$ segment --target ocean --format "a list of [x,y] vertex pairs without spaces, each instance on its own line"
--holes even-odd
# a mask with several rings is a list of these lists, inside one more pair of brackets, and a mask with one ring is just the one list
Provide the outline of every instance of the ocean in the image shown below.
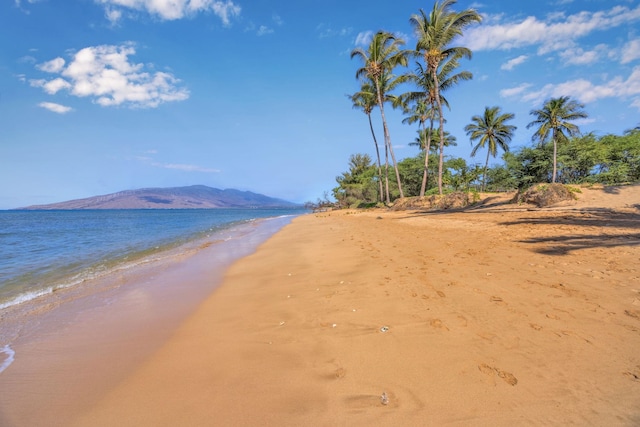
[[0,211],[0,313],[4,309],[62,289],[80,285],[87,280],[103,276],[115,271],[159,259],[172,251],[212,236],[222,240],[232,238],[237,227],[259,219],[299,215],[304,210],[278,209],[214,209],[184,210],[84,210],[62,211]]

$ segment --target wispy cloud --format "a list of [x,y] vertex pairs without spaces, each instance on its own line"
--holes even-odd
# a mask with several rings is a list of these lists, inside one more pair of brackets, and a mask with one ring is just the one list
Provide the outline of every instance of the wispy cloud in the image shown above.
[[226,26],[230,26],[232,18],[238,17],[241,12],[241,7],[230,0],[223,1],[219,0],[95,0],[96,3],[104,5],[106,18],[110,20],[112,24],[115,23],[122,18],[122,10],[126,9],[145,12],[164,20],[174,20],[192,16],[204,12],[213,12],[222,22]]
[[72,109],[71,107],[70,107],[55,103],[49,102],[42,102],[38,104],[38,106],[59,114],[65,114],[73,110]]
[[145,71],[146,65],[129,62],[129,56],[136,54],[133,43],[118,46],[104,45],[84,48],[77,52],[68,64],[64,59],[59,57],[36,66],[39,70],[60,76],[50,79],[30,79],[31,86],[42,88],[46,93],[53,95],[64,89],[76,97],[90,97],[100,106],[117,106],[122,105],[132,107],[153,108],[165,102],[182,101],[189,97],[188,90],[178,86],[180,81],[170,73]]
[[640,39],[636,39],[629,42],[622,48],[621,59],[621,64],[626,64],[631,62],[637,59],[640,59]]
[[220,173],[220,170],[198,166],[199,165],[184,164],[164,163],[160,163],[154,162],[150,164],[155,167],[184,171],[189,172],[212,173]]
[[274,31],[273,29],[263,25],[261,25],[258,29],[256,34],[259,36],[263,36],[268,34],[272,34]]
[[640,106],[640,66],[636,66],[632,71],[628,78],[617,76],[605,82],[598,84],[585,79],[577,79],[564,82],[557,84],[548,84],[537,90],[528,90],[532,86],[529,84],[524,84],[514,88],[502,90],[500,94],[505,97],[518,97],[522,101],[534,104],[539,104],[550,97],[570,96],[582,102],[587,103],[594,102],[600,99],[611,98],[631,99],[631,106]]
[[581,12],[568,16],[560,21],[550,18],[543,20],[530,16],[521,21],[511,22],[497,22],[470,28],[465,34],[463,43],[473,51],[490,50],[506,50],[528,46],[538,46],[538,53],[543,54],[568,48],[573,47],[577,39],[584,37],[595,31],[605,30],[622,25],[636,22],[640,20],[640,5],[633,9],[623,6],[616,6],[608,10],[595,12]]
[[366,32],[361,32],[357,34],[355,41],[355,45],[358,46],[364,46],[368,45],[371,41],[373,36],[373,31],[364,31]]
[[316,32],[318,33],[318,37],[322,39],[325,38],[338,37],[342,37],[350,35],[354,30],[350,27],[345,27],[336,29],[331,26],[327,24],[321,23],[316,28]]
[[528,83],[524,83],[515,87],[501,90],[500,92],[500,96],[503,97],[514,97],[520,95],[525,92],[528,88],[532,86],[532,84]]
[[517,66],[523,63],[528,59],[528,55],[521,55],[517,57],[512,59],[501,65],[501,69],[504,70],[510,71],[511,70]]

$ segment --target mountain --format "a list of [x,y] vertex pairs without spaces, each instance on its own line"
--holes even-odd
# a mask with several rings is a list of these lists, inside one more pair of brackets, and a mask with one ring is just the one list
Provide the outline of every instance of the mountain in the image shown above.
[[242,191],[231,189],[222,190],[201,185],[183,187],[169,188],[153,188],[122,191],[116,193],[63,202],[44,205],[37,205],[21,208],[27,210],[52,210],[57,209],[62,210],[85,209],[200,209],[223,208],[295,208],[301,206],[290,202],[247,191]]

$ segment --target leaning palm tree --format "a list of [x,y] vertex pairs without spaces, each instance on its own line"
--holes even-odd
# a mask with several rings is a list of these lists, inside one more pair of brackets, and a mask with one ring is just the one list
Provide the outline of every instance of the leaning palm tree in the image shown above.
[[[356,57],[360,58],[363,63],[363,67],[359,68],[356,73],[356,78],[361,79],[365,78],[373,82],[376,92],[377,104],[380,110],[383,126],[385,142],[385,146],[391,155],[395,171],[400,197],[404,197],[398,168],[391,142],[384,111],[385,95],[383,91],[384,82],[392,79],[392,73],[394,68],[399,65],[406,66],[407,62],[406,52],[400,49],[405,42],[390,33],[382,31],[378,31],[373,37],[367,49],[357,48],[352,51],[350,56],[352,59]],[[389,195],[386,203],[390,203]]]
[[532,137],[533,140],[537,140],[542,144],[548,142],[550,132],[553,145],[553,166],[552,183],[556,183],[557,167],[557,144],[568,140],[566,133],[572,137],[576,136],[580,134],[578,126],[570,122],[572,121],[588,117],[587,113],[583,111],[584,105],[572,99],[568,96],[562,96],[558,98],[553,98],[545,102],[542,109],[536,110],[531,110],[530,114],[537,118],[526,126],[527,128],[538,126]]
[[[373,108],[377,105],[375,89],[369,81],[362,84],[361,90],[352,95],[349,96],[353,104],[353,108],[362,109],[368,118],[370,129],[374,143],[377,157],[377,167],[379,190],[379,199],[380,201],[384,200],[384,196],[382,178],[381,158],[380,157],[379,147],[372,123],[371,115]],[[385,175],[386,187],[387,193],[388,195],[388,176]]]
[[[405,102],[415,101],[415,105],[414,109],[426,110],[427,118],[430,121],[429,132],[424,132],[427,137],[426,146],[428,152],[430,147],[434,126],[434,122],[439,115],[437,106],[434,81],[432,75],[420,63],[416,63],[417,67],[414,73],[408,74],[407,79],[415,83],[418,89],[417,91],[409,92],[401,96]],[[454,56],[442,62],[437,73],[439,84],[440,82],[439,96],[441,104],[450,109],[449,101],[441,94],[462,81],[472,79],[472,74],[466,70],[455,74],[451,74],[459,67],[458,58]],[[420,197],[424,196],[427,184],[428,176],[428,163],[429,159],[427,155],[425,162]],[[420,116],[413,114],[402,122],[413,123],[419,120],[424,130],[424,113]],[[422,106],[425,102],[428,106]]]
[[467,125],[464,129],[471,141],[479,140],[477,144],[471,151],[471,156],[474,157],[479,149],[487,146],[487,155],[483,174],[482,187],[482,191],[485,191],[486,178],[489,159],[490,155],[496,158],[498,147],[507,153],[509,150],[509,143],[513,136],[516,126],[506,124],[507,121],[514,119],[515,115],[511,113],[500,114],[500,107],[496,106],[492,107],[486,107],[483,116],[478,115],[472,116],[472,123]]
[[[427,68],[433,79],[435,100],[440,121],[440,131],[444,133],[444,118],[440,96],[440,82],[438,78],[438,70],[441,62],[452,57],[462,57],[471,58],[472,52],[466,47],[456,47],[450,46],[455,38],[462,35],[464,28],[470,25],[482,21],[480,16],[474,9],[467,9],[456,13],[449,8],[456,3],[456,0],[445,0],[441,2],[436,1],[429,16],[421,9],[420,14],[411,16],[410,21],[415,30],[418,40],[415,51],[422,56]],[[443,150],[441,146],[439,162],[438,184],[439,192],[442,195]],[[440,140],[445,141],[442,134]]]

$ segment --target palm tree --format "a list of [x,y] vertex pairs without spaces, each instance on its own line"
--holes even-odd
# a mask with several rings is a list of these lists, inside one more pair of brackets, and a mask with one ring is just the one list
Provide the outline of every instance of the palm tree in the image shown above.
[[[404,44],[403,40],[398,38],[390,33],[382,31],[378,31],[373,37],[367,49],[357,48],[352,51],[350,57],[352,58],[357,57],[362,60],[363,66],[356,71],[356,78],[360,79],[365,78],[373,82],[376,92],[377,103],[381,113],[386,148],[391,155],[396,175],[400,197],[404,198],[399,172],[393,151],[384,111],[385,93],[383,93],[383,85],[388,81],[393,80],[392,73],[393,69],[399,65],[406,66],[407,62],[406,52],[401,50],[400,46]],[[387,203],[391,202],[387,194]]]
[[486,178],[489,159],[490,155],[496,158],[498,147],[507,153],[509,150],[509,143],[513,136],[516,126],[506,124],[507,121],[514,119],[515,115],[511,113],[500,114],[500,107],[495,106],[493,107],[485,107],[484,116],[476,115],[472,117],[472,123],[467,125],[464,129],[471,141],[479,140],[477,144],[471,151],[471,156],[474,157],[478,150],[487,146],[487,155],[483,174],[482,191],[485,191]]
[[571,121],[587,117],[587,113],[583,111],[584,105],[572,99],[568,96],[562,96],[558,98],[553,98],[545,102],[543,108],[538,110],[531,110],[530,114],[537,118],[527,125],[527,129],[533,126],[538,126],[532,137],[533,140],[537,140],[542,144],[548,141],[550,132],[553,145],[553,166],[552,183],[555,183],[557,172],[557,143],[568,140],[566,133],[572,137],[579,135],[579,129],[577,125],[571,123]]
[[[350,96],[354,108],[362,109],[365,114],[367,115],[376,152],[377,158],[377,166],[379,189],[379,199],[380,201],[384,200],[384,196],[382,180],[381,162],[379,148],[377,140],[372,123],[371,112],[377,103],[376,98],[375,89],[369,81],[362,84],[361,90]],[[388,176],[385,175],[386,187],[387,193],[388,195]]]
[[[440,96],[440,82],[438,78],[438,70],[441,62],[449,58],[471,58],[472,53],[467,47],[455,47],[449,46],[455,38],[462,35],[463,29],[472,24],[481,21],[480,15],[474,9],[467,9],[461,12],[450,11],[451,6],[455,4],[457,0],[443,0],[442,3],[436,1],[429,16],[421,9],[419,15],[412,15],[410,21],[418,38],[416,49],[417,54],[422,55],[427,68],[433,79],[434,92],[440,123],[440,131],[444,133],[444,118]],[[442,193],[443,150],[441,146],[439,162],[438,186],[440,195]],[[444,141],[445,136],[441,135],[440,142]]]
[[[419,90],[402,95],[405,102],[411,101],[415,101],[414,109],[417,111],[402,122],[411,124],[419,120],[424,130],[424,114],[426,113],[430,122],[429,132],[424,132],[427,137],[426,146],[428,152],[431,144],[431,138],[433,134],[434,122],[438,114],[434,82],[431,74],[418,62],[415,73],[409,74],[408,79],[412,81],[418,86]],[[438,73],[438,80],[440,83],[439,95],[441,104],[450,109],[450,105],[442,93],[462,81],[472,79],[472,74],[466,70],[455,74],[451,74],[459,65],[457,57],[452,57],[445,61],[441,62]],[[427,184],[428,174],[428,155],[425,159],[424,170],[420,196],[424,196]],[[422,106],[425,102],[428,106]]]

